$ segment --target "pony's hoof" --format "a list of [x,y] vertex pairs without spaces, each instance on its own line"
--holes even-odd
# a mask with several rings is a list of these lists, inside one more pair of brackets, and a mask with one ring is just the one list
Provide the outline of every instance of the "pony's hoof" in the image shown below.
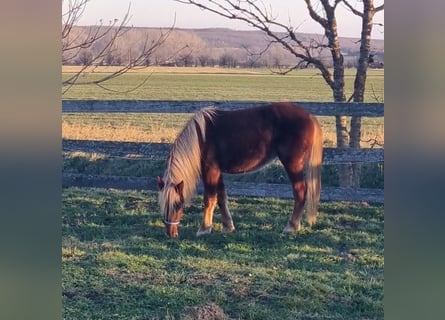
[[294,227],[292,226],[288,223],[286,227],[284,228],[283,233],[290,234],[288,233],[293,233],[297,232],[301,229],[301,225],[299,223],[297,227]]
[[317,217],[315,216],[311,216],[313,217],[308,217],[306,220],[309,226],[311,226],[315,224],[317,219]]
[[212,227],[204,228],[201,227],[196,234],[197,237],[207,234],[210,234],[212,231]]
[[235,229],[235,228],[233,224],[227,227],[223,227],[222,232],[225,233],[230,233],[236,230]]

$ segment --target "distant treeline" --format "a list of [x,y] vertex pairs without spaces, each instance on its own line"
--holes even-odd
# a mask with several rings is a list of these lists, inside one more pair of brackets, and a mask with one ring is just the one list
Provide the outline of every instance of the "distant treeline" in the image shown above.
[[[171,32],[168,37],[144,62],[146,66],[152,65],[165,66],[208,66],[231,67],[244,67],[253,68],[258,67],[283,68],[295,66],[299,61],[280,45],[272,44],[265,50],[269,43],[268,38],[262,33],[258,31],[239,31],[227,29],[211,28],[213,29],[176,29]],[[99,60],[99,65],[124,65],[130,63],[143,49],[144,43],[152,43],[158,40],[162,33],[167,33],[168,29],[152,28],[128,28],[114,43],[103,59]],[[70,52],[62,57],[64,65],[88,65],[91,61],[110,41],[110,37],[103,37],[87,48],[82,48],[74,55]],[[357,39],[340,38],[346,67],[354,68],[357,64],[359,52],[359,46]],[[384,64],[384,57],[383,40],[374,40],[372,46],[372,56],[370,56],[370,67],[381,68]],[[80,41],[94,30],[96,26],[83,27],[75,26],[71,32],[69,41]],[[331,60],[329,51],[327,49],[313,54],[317,55],[327,63]],[[302,37],[308,41],[323,41],[322,35],[306,34]]]

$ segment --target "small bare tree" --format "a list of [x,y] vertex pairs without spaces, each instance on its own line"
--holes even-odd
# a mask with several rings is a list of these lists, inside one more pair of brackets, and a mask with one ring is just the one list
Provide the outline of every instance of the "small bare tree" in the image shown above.
[[210,56],[207,54],[200,54],[197,58],[197,59],[199,63],[199,65],[203,67],[208,66],[210,60]]
[[101,19],[98,25],[80,29],[76,29],[75,27],[85,11],[89,0],[68,0],[66,12],[62,12],[62,65],[74,60],[80,60],[82,65],[80,70],[62,81],[63,94],[74,85],[83,85],[90,84],[97,85],[106,89],[103,85],[106,81],[117,77],[129,71],[134,69],[147,67],[147,61],[151,61],[150,57],[167,39],[173,29],[173,26],[160,34],[158,38],[150,40],[148,35],[138,49],[132,51],[137,53],[117,69],[112,72],[101,77],[93,79],[81,76],[92,71],[98,66],[106,64],[118,64],[120,59],[114,58],[114,54],[117,49],[116,44],[117,40],[132,28],[128,26],[129,20],[130,5],[122,20],[114,19],[105,25]]
[[[300,61],[290,68],[280,72],[284,74],[296,69],[311,66],[318,68],[325,82],[332,90],[334,101],[341,102],[353,101],[358,102],[363,102],[370,49],[370,37],[373,25],[373,18],[376,13],[384,9],[384,4],[374,8],[374,0],[366,0],[356,1],[363,3],[363,10],[358,10],[347,0],[304,0],[310,17],[321,26],[325,34],[319,38],[306,39],[296,32],[298,28],[293,27],[290,23],[286,24],[277,21],[272,12],[272,6],[267,6],[260,0],[174,0],[183,3],[193,5],[228,19],[244,21],[249,25],[264,32],[270,39],[269,47],[275,43],[279,44]],[[345,89],[344,60],[340,44],[337,26],[336,10],[339,4],[343,4],[354,14],[362,18],[362,29],[360,41],[360,56],[355,81],[354,92],[349,100],[346,97]],[[347,128],[347,116],[336,116],[337,147],[342,148],[350,147],[355,148],[360,148],[361,117],[352,117],[350,133]],[[357,185],[359,178],[358,171],[353,172],[354,165],[339,165],[340,186],[347,186]],[[326,60],[326,51],[330,57],[330,61]]]

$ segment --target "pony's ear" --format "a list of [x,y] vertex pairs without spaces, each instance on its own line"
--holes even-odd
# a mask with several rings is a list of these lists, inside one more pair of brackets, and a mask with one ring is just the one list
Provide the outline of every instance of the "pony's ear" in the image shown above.
[[181,196],[183,195],[183,192],[184,182],[182,181],[176,185],[175,188],[176,192]]
[[157,176],[157,182],[159,190],[162,190],[163,189],[165,184],[161,177],[159,176]]

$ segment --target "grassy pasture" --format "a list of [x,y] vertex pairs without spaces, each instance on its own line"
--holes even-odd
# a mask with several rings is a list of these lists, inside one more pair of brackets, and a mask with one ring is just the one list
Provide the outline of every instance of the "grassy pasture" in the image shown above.
[[189,319],[187,310],[201,306],[218,305],[229,319],[383,319],[384,248],[383,243],[384,214],[382,206],[340,203],[325,203],[321,205],[318,223],[311,228],[304,227],[301,233],[293,235],[281,234],[291,208],[291,200],[244,198],[229,199],[237,231],[223,236],[218,211],[215,217],[215,233],[198,239],[194,236],[201,219],[202,197],[196,197],[181,224],[179,241],[166,239],[156,200],[156,194],[152,192],[124,192],[112,190],[67,188],[63,190],[62,245],[62,284],[63,318],[68,319]]
[[[383,206],[345,203],[321,203],[319,223],[311,228],[304,227],[301,233],[293,235],[281,235],[293,203],[289,200],[236,197],[229,199],[237,232],[223,236],[218,210],[215,216],[215,233],[199,239],[194,236],[202,217],[202,196],[196,196],[181,224],[179,241],[166,239],[155,193],[94,189],[66,188],[62,195],[62,298],[64,319],[190,319],[190,308],[217,306],[231,319],[383,319],[384,215]],[[303,70],[284,77],[270,74],[268,70],[224,70],[224,74],[215,74],[210,70],[160,68],[144,73],[130,73],[111,82],[107,87],[120,92],[133,88],[149,76],[144,86],[127,94],[105,91],[94,86],[70,88],[63,99],[137,99],[160,100],[257,100],[332,101],[331,93],[314,70]],[[146,114],[62,114],[62,133],[64,138],[120,141],[171,142],[190,115]],[[64,154],[64,171],[101,174],[146,176],[148,180],[164,171],[164,161],[142,161],[110,158],[99,154]],[[277,165],[252,175],[236,176],[239,181],[287,182]],[[363,118],[366,137],[383,136],[383,119]],[[368,85],[383,100],[383,71],[372,70],[368,76]],[[333,145],[333,118],[321,117],[326,146]],[[324,185],[329,185],[331,170],[324,167]],[[347,78],[347,87],[352,88],[352,72]],[[369,89],[366,101],[374,101]],[[383,187],[379,179],[377,187]],[[373,170],[369,176],[376,176]]]

